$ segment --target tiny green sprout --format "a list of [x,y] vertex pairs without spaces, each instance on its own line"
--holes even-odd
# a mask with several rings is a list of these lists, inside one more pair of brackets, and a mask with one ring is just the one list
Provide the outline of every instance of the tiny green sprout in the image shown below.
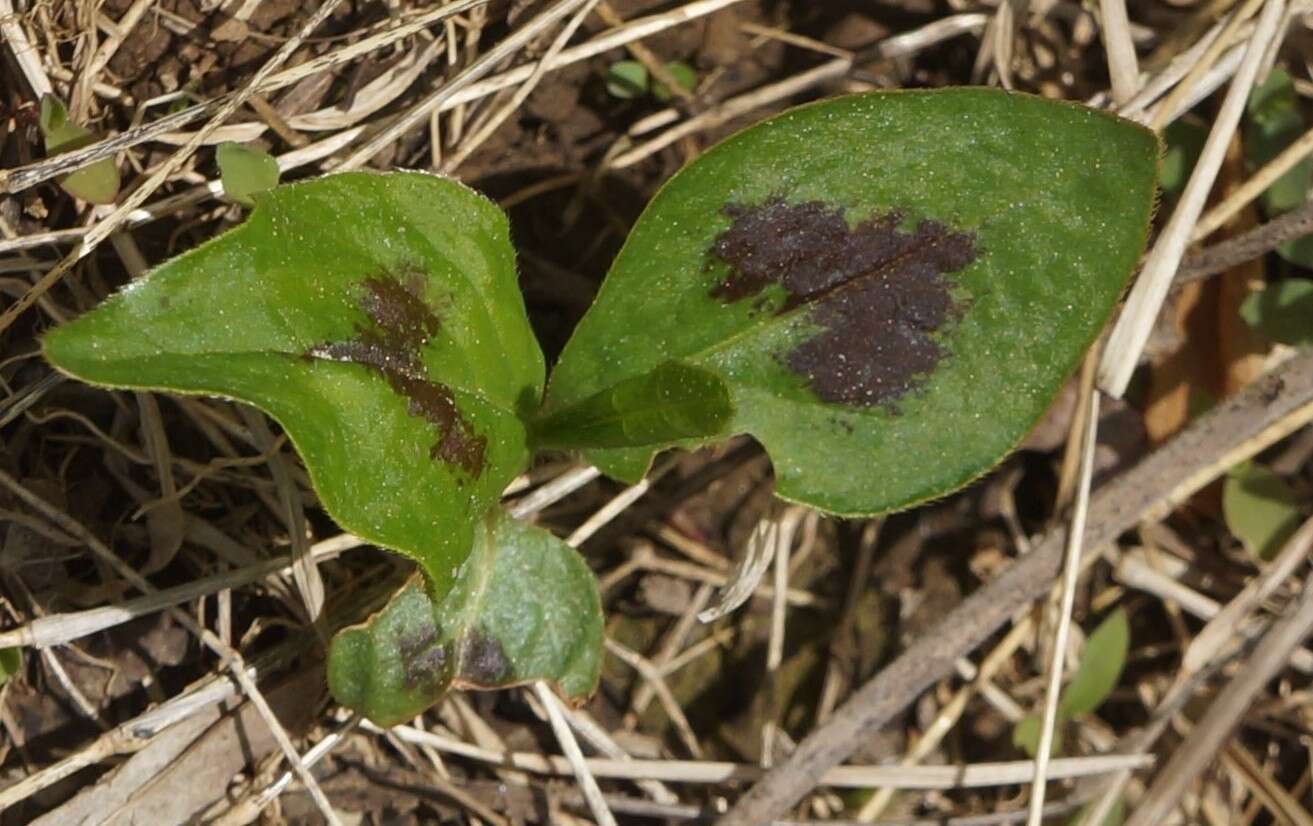
[[606,74],[606,91],[613,97],[623,100],[634,99],[647,93],[649,89],[649,76],[646,67],[640,62],[633,60],[622,60],[611,65]]
[[707,445],[737,434],[753,435],[773,461],[778,496],[833,514],[870,517],[952,493],[997,465],[1044,413],[1113,311],[1146,240],[1160,149],[1155,135],[1130,122],[1080,106],[990,89],[865,93],[802,106],[747,129],[709,150],[667,182],[642,214],[549,378],[520,293],[507,218],[492,202],[453,180],[421,173],[345,173],[279,186],[262,195],[244,224],[160,266],[95,310],[45,336],[44,355],[66,374],[105,386],[219,395],[251,403],[278,421],[298,449],[325,510],[345,529],[415,560],[422,575],[380,612],[337,636],[329,655],[330,686],[340,701],[385,724],[414,715],[454,687],[490,688],[545,679],[574,701],[597,685],[602,625],[596,582],[579,553],[540,528],[506,518],[498,499],[539,449],[576,451],[619,481],[637,482],[661,449]]
[[[41,97],[39,122],[48,155],[54,155],[83,147],[93,142],[94,136],[91,131],[70,121],[67,109],[61,100],[53,95],[48,94]],[[118,192],[120,184],[119,174],[113,157],[106,157],[58,179],[59,186],[72,195],[90,203],[103,204],[112,203]]]
[[[673,96],[672,90],[662,81],[650,77],[647,68],[640,62],[633,60],[621,60],[611,65],[606,74],[606,87],[608,94],[618,99],[627,100],[637,98],[649,93],[660,102],[668,102]],[[680,88],[691,91],[696,85],[697,81],[696,71],[686,63],[679,61],[671,61],[664,66],[665,70]]]
[[[697,84],[697,75],[695,70],[687,63],[680,61],[673,61],[666,64],[664,68],[669,75],[679,87],[687,91],[692,91]],[[659,80],[653,80],[651,92],[654,98],[661,102],[667,102],[672,98],[674,93],[666,84]]]
[[255,205],[252,196],[272,189],[278,184],[280,172],[277,161],[261,149],[225,141],[216,149],[216,158],[221,174],[221,182],[226,195],[241,205],[249,207]]

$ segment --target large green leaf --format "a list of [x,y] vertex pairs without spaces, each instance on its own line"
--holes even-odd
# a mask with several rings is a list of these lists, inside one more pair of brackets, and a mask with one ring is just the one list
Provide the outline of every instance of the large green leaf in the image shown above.
[[595,689],[599,676],[603,627],[596,579],[576,551],[541,528],[514,521],[495,508],[481,523],[473,552],[463,566],[454,587],[436,609],[425,591],[413,582],[401,590],[383,610],[364,623],[337,634],[330,649],[328,674],[331,691],[341,704],[361,712],[382,726],[407,720],[436,703],[451,688],[497,688],[541,679],[553,681],[568,699],[582,699]]
[[156,269],[80,319],[48,334],[43,345],[51,363],[78,378],[104,385],[223,395],[254,404],[281,422],[302,455],[324,505],[343,526],[371,541],[416,557],[440,597],[470,550],[474,524],[528,459],[521,413],[541,396],[544,366],[518,291],[507,222],[495,205],[454,181],[417,173],[348,173],[283,187],[256,197],[257,207],[244,225]]
[[[726,381],[734,413],[719,436],[743,431],[757,437],[773,456],[780,495],[844,515],[886,512],[944,494],[986,471],[1020,440],[1046,408],[1110,314],[1143,247],[1153,201],[1159,142],[1150,132],[1123,120],[1079,106],[993,90],[869,93],[801,107],[731,137],[674,177],[649,205],[617,258],[596,302],[565,349],[547,391],[549,416],[673,360],[704,368]],[[656,446],[589,454],[606,471],[627,481],[642,475]]]

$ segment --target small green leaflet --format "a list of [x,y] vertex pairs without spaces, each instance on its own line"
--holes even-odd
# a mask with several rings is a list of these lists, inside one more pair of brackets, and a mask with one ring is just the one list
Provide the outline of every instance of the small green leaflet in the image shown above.
[[591,450],[587,456],[611,475],[631,483],[645,473],[654,450],[674,443],[690,447],[739,432],[754,435],[772,457],[780,496],[841,515],[878,514],[944,495],[987,471],[1015,446],[1048,406],[1111,313],[1143,248],[1154,197],[1159,148],[1156,136],[1135,124],[1079,106],[990,89],[870,93],[803,106],[741,132],[701,156],[667,183],[640,218],[552,375],[544,415],[550,418],[673,363],[708,371],[724,381],[733,413],[719,432],[624,449]]
[[329,683],[336,700],[381,725],[392,725],[412,718],[440,700],[452,688],[498,688],[542,679],[552,681],[568,700],[583,699],[595,689],[600,671],[603,624],[595,577],[576,551],[541,528],[511,520],[495,507],[480,524],[473,552],[462,567],[453,589],[436,608],[424,589],[414,582],[401,590],[382,611],[363,624],[343,630],[334,638],[329,657]]
[[[1053,745],[1054,754],[1062,751],[1061,727],[1064,722],[1091,713],[1103,703],[1118,683],[1129,651],[1129,623],[1125,610],[1119,608],[1107,617],[1087,638],[1078,670],[1063,692],[1058,706]],[[1041,725],[1040,716],[1032,715],[1020,721],[1014,729],[1013,743],[1034,757],[1038,749]]]
[[471,548],[475,524],[529,459],[521,412],[536,405],[542,391],[544,364],[519,293],[506,218],[492,203],[456,182],[423,173],[346,173],[278,188],[261,196],[248,222],[156,269],[78,320],[50,332],[44,340],[45,355],[56,367],[82,380],[109,386],[226,396],[253,404],[280,421],[299,450],[326,509],[346,529],[418,560],[438,598],[444,594]]
[[[1284,69],[1276,68],[1251,93],[1247,106],[1244,133],[1244,146],[1249,166],[1256,170],[1272,160],[1304,134],[1306,127],[1292,79]],[[1298,207],[1306,202],[1313,173],[1313,162],[1306,158],[1288,170],[1264,191],[1261,201],[1269,219]],[[1278,255],[1291,262],[1306,267],[1313,265],[1313,238],[1306,236],[1277,247]]]
[[[69,121],[67,110],[62,101],[52,95],[44,95],[41,100],[39,121],[48,155],[54,155],[80,148],[91,143],[95,139],[90,130]],[[120,184],[119,172],[112,156],[97,161],[72,173],[58,178],[59,185],[69,193],[90,203],[105,204],[112,203],[118,192]]]
[[1287,482],[1269,468],[1248,460],[1237,465],[1229,471],[1223,487],[1223,511],[1226,523],[1231,532],[1252,554],[1261,559],[1271,559],[1297,530],[1302,520],[1301,505],[1299,498]]
[[1274,342],[1295,347],[1305,347],[1313,344],[1313,280],[1301,278],[1284,278],[1269,283],[1246,297],[1240,308],[1240,314],[1249,325]]
[[21,648],[10,647],[8,648],[0,648],[0,686],[22,671],[23,661]]
[[224,142],[216,149],[216,159],[221,171],[221,181],[225,194],[244,206],[253,206],[253,195],[273,189],[278,183],[280,173],[277,161],[266,153],[258,149],[231,142]]

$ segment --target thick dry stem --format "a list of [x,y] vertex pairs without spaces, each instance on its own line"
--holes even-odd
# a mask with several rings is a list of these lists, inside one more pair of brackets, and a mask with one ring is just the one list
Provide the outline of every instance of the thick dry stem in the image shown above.
[[[978,591],[917,640],[904,653],[856,692],[828,721],[810,734],[787,760],[758,781],[718,823],[722,826],[752,826],[777,819],[815,787],[826,770],[838,765],[935,682],[951,675],[957,659],[973,650],[1004,625],[1016,611],[1048,591],[1057,573],[1067,532],[1065,526],[1049,533],[1026,555]],[[1279,424],[1307,421],[1307,408],[1313,405],[1313,352],[1303,352],[1205,415],[1174,439],[1099,490],[1092,499],[1084,539],[1085,553],[1094,553],[1145,518],[1158,518],[1227,468],[1216,461],[1220,455],[1230,462],[1242,460],[1247,445],[1254,453],[1270,441],[1257,438],[1264,433],[1275,439],[1290,431]]]

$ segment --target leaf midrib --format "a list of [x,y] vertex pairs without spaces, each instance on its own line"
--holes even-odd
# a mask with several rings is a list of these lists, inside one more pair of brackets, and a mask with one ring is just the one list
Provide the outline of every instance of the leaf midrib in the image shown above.
[[[255,350],[253,351],[213,351],[178,353],[166,353],[144,357],[147,359],[156,359],[210,357],[220,358],[236,356],[279,357],[355,367],[381,377],[381,373],[360,362],[320,357],[306,353],[293,353],[276,350]],[[513,407],[509,407],[502,402],[489,399],[485,393],[462,385],[426,375],[423,380],[440,382],[453,390],[472,397],[492,408],[518,420],[520,415]],[[142,357],[131,359],[116,359],[101,361],[103,365],[118,364],[140,365]],[[174,392],[184,392],[177,388],[161,387]],[[389,388],[389,394],[402,398]],[[206,393],[211,391],[202,389],[194,392]]]
[[[771,316],[731,335],[722,340],[691,354],[678,357],[678,359],[706,367],[705,360],[757,334],[765,334],[777,326],[796,319],[799,314],[810,312],[815,309],[816,301],[808,301]],[[885,273],[891,266],[906,260],[909,252],[865,273],[859,277],[851,279],[829,289],[821,291],[820,296],[827,297],[838,294],[852,285]],[[1043,192],[1033,190],[1032,197],[1013,204],[998,213],[987,217],[972,226],[951,227],[956,231],[978,232],[994,221],[1018,209],[1030,206]],[[966,272],[983,263],[985,259],[981,257],[957,273]],[[923,247],[917,247],[916,251],[935,248],[939,242]],[[919,220],[937,220],[930,217]]]

